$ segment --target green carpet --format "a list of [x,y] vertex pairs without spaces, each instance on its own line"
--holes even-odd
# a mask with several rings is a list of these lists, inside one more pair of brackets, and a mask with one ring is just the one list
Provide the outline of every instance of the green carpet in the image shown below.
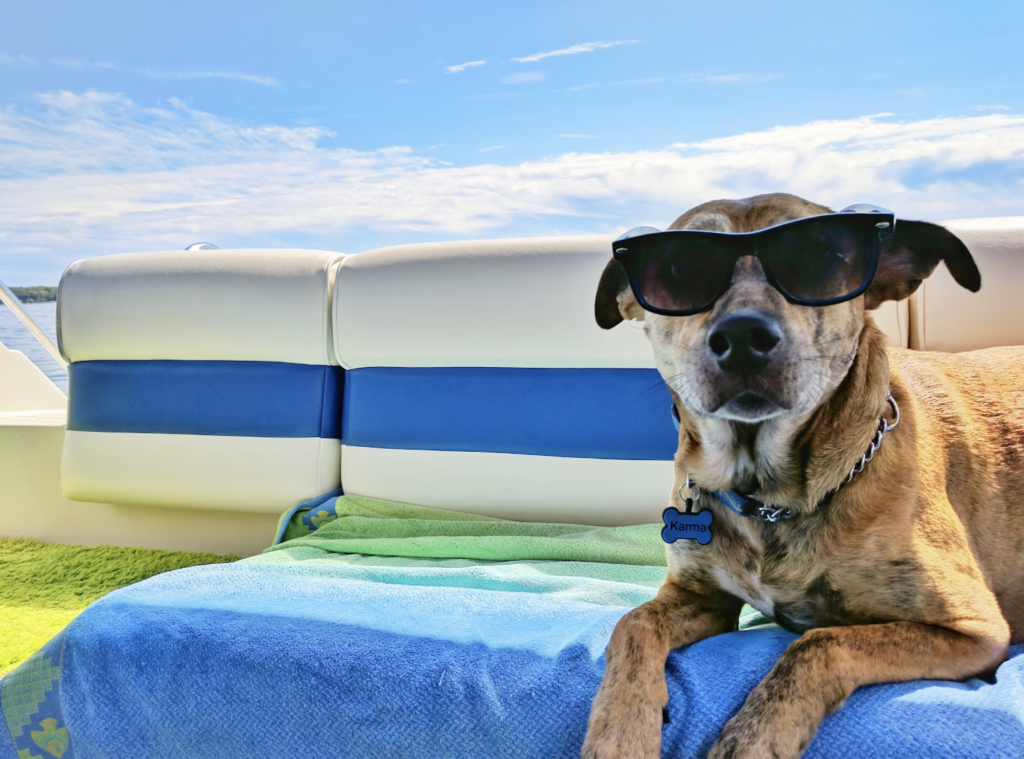
[[65,626],[90,603],[113,590],[170,570],[196,565],[234,561],[238,557],[201,553],[190,553],[106,546],[88,547],[46,543],[32,540],[0,538],[0,677],[33,653]]

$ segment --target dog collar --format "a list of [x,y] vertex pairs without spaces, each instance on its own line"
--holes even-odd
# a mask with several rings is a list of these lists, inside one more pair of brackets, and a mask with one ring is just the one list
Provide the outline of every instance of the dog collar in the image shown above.
[[[738,493],[734,489],[725,491],[711,491],[713,495],[725,506],[741,516],[765,522],[773,523],[794,517],[794,513],[789,508],[769,505],[751,496]],[[875,434],[870,445],[859,461],[851,469],[849,475],[819,501],[817,506],[831,497],[863,470],[867,463],[872,460],[886,434],[898,425],[900,418],[899,406],[888,391],[886,400],[895,416],[891,424],[883,417],[879,419]],[[681,501],[686,501],[681,492],[683,487],[697,492],[691,496],[695,501],[699,496],[699,490],[687,475],[685,483],[680,486],[678,496]],[[677,409],[673,403],[672,408],[673,423],[677,431],[681,428]]]

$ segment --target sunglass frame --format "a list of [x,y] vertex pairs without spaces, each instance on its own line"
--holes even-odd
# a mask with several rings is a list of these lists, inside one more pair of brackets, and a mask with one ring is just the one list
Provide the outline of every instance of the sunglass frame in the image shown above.
[[[792,304],[813,307],[820,307],[838,304],[854,299],[867,290],[876,275],[882,249],[882,241],[894,233],[896,223],[895,214],[873,211],[869,213],[861,212],[843,212],[806,217],[752,232],[740,233],[731,233],[702,230],[686,230],[654,231],[642,234],[634,234],[641,229],[653,229],[649,227],[632,230],[617,238],[613,244],[613,256],[625,269],[632,292],[643,309],[658,314],[668,316],[688,316],[708,311],[731,286],[736,264],[739,259],[748,256],[754,256],[760,261],[768,282]],[[776,234],[795,226],[825,219],[840,221],[847,218],[862,220],[866,217],[871,217],[878,232],[878,243],[867,253],[870,257],[868,274],[860,287],[849,294],[828,299],[819,300],[798,298],[789,293],[777,280],[770,255],[764,256],[758,248],[757,240],[766,236]],[[705,237],[749,238],[752,242],[742,250],[737,246],[723,246],[729,253],[731,260],[727,262],[728,274],[716,293],[706,305],[691,309],[667,309],[655,307],[646,301],[640,291],[632,265],[636,260],[624,244],[628,241],[656,235],[697,235]]]

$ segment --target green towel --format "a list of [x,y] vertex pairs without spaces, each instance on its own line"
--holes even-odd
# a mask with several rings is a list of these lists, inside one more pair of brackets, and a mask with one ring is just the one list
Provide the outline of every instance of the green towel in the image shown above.
[[[246,562],[273,564],[278,571],[291,571],[311,576],[327,575],[361,581],[414,585],[461,587],[495,591],[539,593],[604,605],[637,606],[654,597],[667,572],[660,524],[619,527],[596,527],[583,525],[511,521],[446,510],[409,505],[356,496],[342,496],[308,508],[302,506],[284,516],[288,524],[282,524],[283,541]],[[741,617],[741,628],[762,624],[769,620],[748,606]]]
[[569,524],[512,521],[438,509],[401,504],[357,496],[342,496],[309,510],[300,510],[293,515],[284,534],[285,542],[267,550],[274,551],[287,547],[306,546],[329,552],[440,559],[456,558],[495,561],[537,560],[591,562],[666,567],[664,546],[660,539],[660,524],[618,527],[597,527]]

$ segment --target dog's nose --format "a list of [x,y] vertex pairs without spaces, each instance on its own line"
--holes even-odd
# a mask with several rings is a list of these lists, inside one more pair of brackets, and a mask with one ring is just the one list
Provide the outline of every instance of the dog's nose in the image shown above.
[[727,372],[751,375],[758,373],[766,367],[769,362],[771,353],[784,336],[781,327],[776,319],[767,313],[751,310],[746,310],[729,314],[718,321],[708,335],[707,343],[722,370]]

